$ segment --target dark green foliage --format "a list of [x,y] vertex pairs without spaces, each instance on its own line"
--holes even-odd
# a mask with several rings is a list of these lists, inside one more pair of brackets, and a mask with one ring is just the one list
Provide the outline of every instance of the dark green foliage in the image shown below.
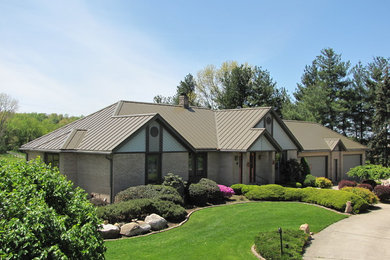
[[303,249],[309,238],[309,235],[305,233],[301,230],[294,230],[290,229],[282,230],[283,244],[283,255],[281,255],[280,244],[280,235],[276,227],[275,230],[267,232],[262,232],[258,234],[255,238],[255,242],[256,250],[260,255],[266,259],[271,259],[275,260],[280,259],[284,259],[288,260],[293,259],[299,260],[302,259]]
[[134,219],[144,219],[148,215],[155,213],[163,217],[169,221],[176,222],[182,221],[185,217],[187,213],[183,207],[170,201],[161,200],[153,199],[131,199],[133,200],[123,201],[102,207],[97,208],[97,213],[100,218],[107,220],[111,223],[120,222],[128,222]]
[[281,164],[280,174],[282,183],[283,182],[301,182],[304,180],[305,176],[303,173],[303,168],[301,164],[295,159],[291,159]]
[[[224,200],[223,195],[218,186],[217,183],[211,180],[206,178],[202,178],[199,182],[195,184],[191,184],[189,187],[189,194],[190,200],[193,204],[201,206],[206,204],[208,202],[213,204],[220,203]],[[205,200],[205,196],[206,198],[206,203]]]
[[305,176],[311,174],[311,171],[307,161],[305,157],[301,157],[300,163],[302,168],[302,175]]
[[299,182],[289,182],[284,186],[296,188],[301,188],[302,186],[303,185]]
[[184,205],[183,199],[175,188],[169,186],[159,185],[142,185],[131,187],[118,193],[115,197],[115,202],[128,201],[128,200],[145,198],[159,200],[164,200],[171,201],[177,204]]
[[381,201],[385,201],[389,199],[390,199],[390,187],[388,186],[380,185],[376,185],[374,189],[374,194],[376,194],[379,198]]
[[182,197],[184,198],[185,192],[185,183],[181,177],[172,173],[168,173],[163,177],[163,181],[162,185],[167,186],[169,186],[175,188]]
[[357,186],[357,183],[354,181],[346,180],[342,180],[338,183],[338,187],[340,191],[343,187],[353,187]]
[[190,203],[191,203],[198,206],[203,206],[207,203],[208,197],[207,192],[207,188],[204,186],[198,183],[192,183],[194,184],[190,184],[188,192],[189,193],[189,197]]
[[12,163],[1,161],[0,164],[0,258],[11,259],[104,259],[105,248],[101,237],[98,231],[100,221],[96,215],[94,206],[88,201],[86,192],[76,187],[55,169],[51,168],[38,160]]
[[242,193],[242,188],[247,185],[243,184],[235,184],[230,187],[234,190],[234,191],[236,195],[241,195]]
[[315,187],[315,185],[316,177],[312,175],[308,174],[310,175],[306,175],[304,180],[303,185],[306,187]]
[[382,165],[365,164],[367,165],[363,165],[352,168],[347,174],[348,176],[353,177],[359,178],[361,180],[375,180],[386,179],[390,178],[390,168],[381,166]]
[[287,188],[278,185],[273,184],[269,185],[266,185],[254,187],[244,195],[249,199],[253,200],[294,201],[299,201],[317,204],[343,212],[345,210],[346,202],[351,200],[354,213],[358,213],[364,210],[368,207],[368,203],[360,197],[350,192],[326,189],[318,189],[310,187],[301,189]]

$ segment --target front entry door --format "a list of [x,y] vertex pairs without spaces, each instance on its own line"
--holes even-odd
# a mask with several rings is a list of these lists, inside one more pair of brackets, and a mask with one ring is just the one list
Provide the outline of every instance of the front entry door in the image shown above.
[[250,155],[250,168],[249,170],[250,176],[249,175],[250,183],[255,183],[256,181],[256,154],[255,152],[251,152]]

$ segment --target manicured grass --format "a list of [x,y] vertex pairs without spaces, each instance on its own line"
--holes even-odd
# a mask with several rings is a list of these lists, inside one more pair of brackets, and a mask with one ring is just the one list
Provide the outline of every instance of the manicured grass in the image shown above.
[[190,217],[189,221],[182,226],[169,231],[144,237],[139,237],[105,242],[107,250],[105,255],[107,259],[256,259],[249,251],[254,242],[254,237],[261,231],[275,230],[279,227],[297,229],[304,223],[308,223],[312,232],[318,232],[329,225],[346,217],[346,216],[315,206],[292,202],[257,202],[253,203],[236,204],[204,209],[196,212]]
[[15,153],[13,154],[8,153],[0,154],[0,160],[5,160],[11,162],[19,161],[24,160],[26,159],[22,158],[20,158],[24,156],[24,154],[20,153],[13,152]]

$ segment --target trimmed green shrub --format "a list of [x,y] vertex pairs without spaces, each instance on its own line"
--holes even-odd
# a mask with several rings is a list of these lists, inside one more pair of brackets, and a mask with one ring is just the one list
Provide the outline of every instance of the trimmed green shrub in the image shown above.
[[189,195],[189,199],[192,204],[199,206],[203,206],[207,203],[208,199],[208,195],[207,188],[204,186],[198,183],[191,183],[188,190]]
[[247,185],[244,184],[235,184],[230,186],[234,191],[236,195],[240,195],[244,194],[242,192],[242,188]]
[[352,177],[356,177],[360,179],[361,180],[370,180],[389,179],[390,177],[390,168],[384,167],[382,165],[378,165],[366,164],[367,165],[363,165],[352,168],[347,174],[348,176]]
[[316,177],[312,175],[308,174],[310,175],[306,175],[305,179],[303,183],[304,186],[307,187],[315,187],[315,185]]
[[0,160],[0,258],[5,259],[104,259],[105,246],[102,238],[98,230],[100,221],[95,212],[95,207],[88,201],[86,192],[79,188],[74,188],[72,183],[66,179],[65,175],[60,174],[57,168],[52,168],[37,159],[28,162],[20,161],[12,163]]
[[385,201],[389,199],[390,199],[390,187],[388,186],[380,185],[376,185],[374,189],[374,193],[378,196],[381,201]]
[[351,192],[359,196],[365,200],[368,204],[374,204],[378,203],[379,199],[374,193],[369,190],[365,188],[357,187],[345,187],[341,190]]
[[163,177],[163,181],[162,185],[167,186],[174,187],[172,188],[176,189],[181,196],[183,198],[184,198],[185,192],[185,183],[181,177],[172,173],[168,173]]
[[254,242],[255,244],[256,250],[260,255],[266,259],[282,259],[289,260],[302,259],[303,251],[305,245],[309,239],[309,235],[300,230],[285,229],[287,230],[283,230],[283,255],[280,254],[280,235],[278,231],[279,230],[275,230],[267,232],[262,232],[257,235]]
[[123,201],[109,205],[97,208],[97,213],[100,218],[107,220],[111,223],[120,222],[128,222],[134,219],[144,219],[148,215],[155,213],[163,217],[169,221],[175,222],[179,222],[183,220],[187,214],[187,213],[183,207],[170,201],[159,200],[153,199],[132,199],[134,200]]
[[302,188],[302,184],[299,182],[289,182],[288,184],[287,182],[285,186],[295,188]]
[[205,178],[203,178],[197,183],[205,187],[207,191],[207,198],[208,202],[213,203],[219,203],[225,200],[222,193],[218,185],[215,181]]
[[134,186],[127,189],[118,193],[115,197],[115,203],[125,201],[136,199],[149,198],[147,199],[164,200],[171,201],[175,203],[180,205],[184,205],[184,201],[183,199],[175,188],[169,186],[159,185],[142,185],[138,186]]
[[315,180],[315,186],[321,188],[331,188],[333,186],[332,181],[324,177],[317,177]]
[[338,184],[338,189],[340,190],[345,187],[353,187],[357,186],[357,183],[355,181],[345,180],[341,180]]
[[253,189],[257,189],[255,188],[259,187],[259,185],[245,185],[245,186],[241,188],[242,194],[244,194],[244,195]]
[[266,185],[253,187],[250,191],[245,194],[248,199],[255,200],[292,201],[301,201],[316,204],[335,209],[342,212],[345,210],[346,202],[351,200],[354,213],[358,213],[368,208],[368,203],[359,196],[349,192],[339,190],[323,189],[319,189],[310,187],[301,189],[290,188],[286,188],[279,185],[272,184],[270,185]]

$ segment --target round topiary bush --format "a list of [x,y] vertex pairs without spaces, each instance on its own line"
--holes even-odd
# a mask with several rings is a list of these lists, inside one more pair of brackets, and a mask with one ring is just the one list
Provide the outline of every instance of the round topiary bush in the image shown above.
[[316,177],[312,175],[308,174],[310,175],[306,175],[305,179],[303,183],[304,186],[307,187],[315,187],[315,185]]
[[315,186],[321,188],[331,188],[333,186],[332,181],[324,177],[317,177],[315,180]]
[[208,198],[208,194],[207,189],[206,187],[198,183],[192,183],[194,184],[190,184],[188,191],[189,199],[192,204],[199,206],[204,206],[207,202]]
[[102,238],[98,231],[100,221],[95,212],[95,207],[88,201],[86,193],[79,188],[74,188],[72,183],[56,170],[37,159],[26,162],[19,162],[11,163],[4,161],[0,161],[0,258],[9,259],[104,259],[105,249]]
[[355,181],[345,180],[341,180],[338,184],[338,188],[339,190],[345,187],[353,187],[357,186],[357,183]]

